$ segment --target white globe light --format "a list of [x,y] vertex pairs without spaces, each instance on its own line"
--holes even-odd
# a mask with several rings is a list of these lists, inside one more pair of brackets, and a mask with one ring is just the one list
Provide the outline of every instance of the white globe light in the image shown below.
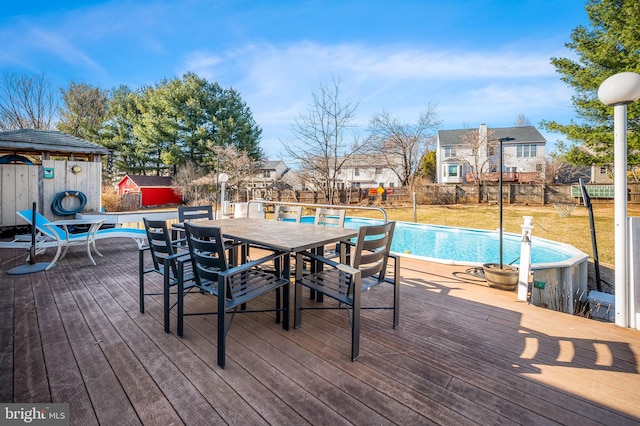
[[227,182],[229,179],[228,175],[225,173],[221,173],[218,178],[221,183]]
[[598,97],[602,103],[610,106],[624,104],[628,104],[640,99],[640,74],[632,72],[622,72],[609,77],[601,84],[598,90]]

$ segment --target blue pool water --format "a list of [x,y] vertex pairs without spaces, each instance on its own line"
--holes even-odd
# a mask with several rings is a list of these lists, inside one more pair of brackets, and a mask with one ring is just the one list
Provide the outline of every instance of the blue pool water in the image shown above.
[[[396,226],[391,250],[397,254],[414,256],[442,262],[464,264],[479,264],[493,262],[499,262],[499,233],[495,231],[480,230],[404,222],[396,222]],[[543,239],[535,238],[535,232],[532,241],[532,264],[541,264],[563,262],[570,260],[580,252],[572,246]],[[509,233],[503,233],[503,263],[518,265],[521,246],[521,236]],[[378,220],[354,217],[348,217],[345,221],[345,227],[357,229],[359,226],[383,223]],[[304,217],[301,221],[313,223],[314,217]]]

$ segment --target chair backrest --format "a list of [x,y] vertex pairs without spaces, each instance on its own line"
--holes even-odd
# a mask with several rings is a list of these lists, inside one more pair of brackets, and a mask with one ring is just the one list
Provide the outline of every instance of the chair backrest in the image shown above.
[[[150,220],[146,218],[143,218],[144,225],[151,254],[155,270],[159,272],[163,272],[164,264],[164,259],[175,254],[175,250],[172,244],[166,221],[162,220]],[[175,260],[173,260],[170,265],[173,276],[177,276],[177,266]]]
[[206,205],[204,206],[178,206],[178,218],[179,222],[188,222],[198,220],[213,220],[213,209],[212,205]]
[[360,226],[353,255],[353,267],[359,269],[363,279],[379,273],[378,280],[383,282],[395,227],[395,222],[392,221],[382,225]]
[[228,264],[225,255],[224,241],[219,227],[200,227],[187,222],[185,225],[185,231],[192,262],[196,284],[200,287],[204,286],[206,281],[211,281],[216,285],[218,278],[218,272],[228,270]]
[[275,211],[275,220],[300,222],[302,215],[302,206],[277,205],[276,204]]
[[344,227],[346,211],[342,209],[318,208],[316,211],[315,217],[314,224],[318,226],[329,226]]
[[[51,232],[55,232],[44,224],[51,223],[47,218],[38,212],[36,212],[36,223],[34,224],[32,222],[33,211],[29,209],[30,210],[21,210],[16,213],[24,220],[33,226],[34,225],[38,231],[54,240],[56,239],[56,236]],[[57,227],[52,227],[58,235],[61,240],[66,240],[66,235],[64,231],[56,226]]]

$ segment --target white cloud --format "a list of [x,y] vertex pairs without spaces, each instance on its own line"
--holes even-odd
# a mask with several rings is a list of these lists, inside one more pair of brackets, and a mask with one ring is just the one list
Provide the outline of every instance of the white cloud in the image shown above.
[[289,137],[290,125],[299,115],[307,110],[312,92],[317,93],[321,84],[329,84],[332,78],[340,78],[343,98],[359,104],[358,112],[359,124],[364,128],[374,113],[385,110],[407,121],[415,120],[423,108],[430,102],[436,103],[445,128],[460,128],[463,122],[473,126],[483,122],[512,126],[520,112],[533,119],[554,119],[553,114],[571,112],[561,109],[570,103],[571,92],[559,79],[550,63],[550,57],[560,55],[556,52],[531,52],[523,54],[521,50],[506,51],[469,52],[431,49],[405,45],[366,46],[361,44],[344,44],[326,45],[305,41],[285,45],[266,44],[252,44],[221,53],[193,52],[185,55],[184,68],[238,89],[253,112],[255,120],[264,128],[263,141],[268,152],[275,153],[278,149],[278,141]]

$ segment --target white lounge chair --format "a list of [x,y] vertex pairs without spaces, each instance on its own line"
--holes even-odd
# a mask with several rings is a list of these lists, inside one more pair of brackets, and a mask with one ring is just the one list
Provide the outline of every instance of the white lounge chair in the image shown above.
[[[72,234],[66,230],[59,227],[42,215],[36,212],[36,221],[35,226],[41,237],[41,242],[38,243],[38,248],[44,248],[53,246],[57,246],[57,253],[47,269],[52,267],[58,259],[64,257],[69,246],[74,245],[86,244],[89,258],[93,261],[90,251],[89,243],[97,255],[103,256],[97,249],[95,245],[96,240],[108,238],[131,238],[135,240],[139,248],[143,248],[146,238],[146,232],[144,229],[124,228],[119,228],[99,229],[93,232],[92,238],[88,238],[88,232]],[[31,224],[32,214],[31,210],[17,211],[17,215],[23,219],[27,223]]]

